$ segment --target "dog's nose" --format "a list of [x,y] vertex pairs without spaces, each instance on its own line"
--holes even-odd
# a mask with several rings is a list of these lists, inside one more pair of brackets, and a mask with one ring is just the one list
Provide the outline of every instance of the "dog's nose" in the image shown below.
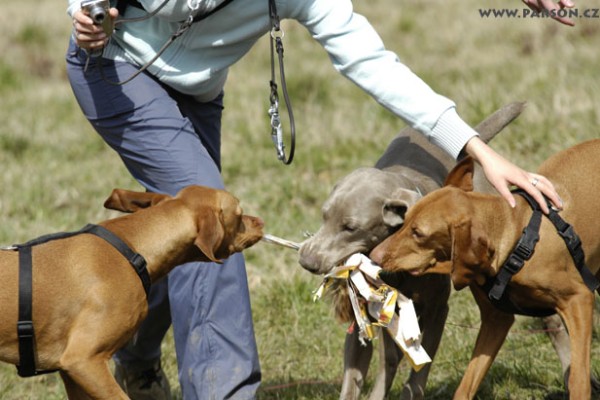
[[315,273],[317,272],[318,268],[316,264],[315,258],[313,257],[307,256],[309,257],[302,257],[302,255],[299,259],[299,263],[302,267],[310,272]]
[[383,256],[385,252],[384,247],[380,245],[376,247],[370,252],[369,257],[373,262],[383,267],[382,263],[383,261]]
[[253,221],[256,227],[261,229],[264,228],[265,224],[263,220],[261,218],[257,217],[253,217]]
[[320,268],[319,265],[319,259],[314,252],[310,251],[306,245],[302,244],[299,249],[299,263],[303,268],[312,273],[318,273]]
[[[265,224],[263,220],[261,218],[253,216],[244,215],[242,220],[245,220],[244,224],[248,227],[252,227],[256,229],[261,229],[261,231]],[[246,222],[250,222],[247,225]]]

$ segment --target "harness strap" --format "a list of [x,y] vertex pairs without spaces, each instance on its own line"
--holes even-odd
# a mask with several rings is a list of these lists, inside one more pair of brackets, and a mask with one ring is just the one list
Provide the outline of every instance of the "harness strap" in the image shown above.
[[17,368],[18,375],[22,377],[29,377],[53,372],[57,370],[37,370],[35,359],[35,338],[32,314],[32,274],[33,265],[32,258],[32,247],[41,244],[54,240],[62,239],[85,233],[96,235],[109,243],[127,259],[135,270],[142,282],[147,297],[148,296],[151,283],[150,277],[146,267],[146,261],[140,254],[135,252],[116,235],[100,225],[88,224],[78,232],[67,232],[45,235],[23,244],[15,245],[10,249],[19,250],[19,277],[18,312],[17,333],[19,344],[19,364]]
[[562,237],[565,243],[584,282],[584,283],[592,293],[600,287],[600,283],[595,276],[590,270],[585,263],[585,255],[582,246],[581,240],[574,230],[572,226],[564,221],[556,212],[551,211],[548,217],[555,226],[559,235]]
[[146,267],[147,263],[143,256],[135,252],[121,239],[116,235],[107,229],[101,226],[92,224],[88,224],[83,228],[82,233],[88,233],[93,234],[103,239],[113,246],[117,250],[127,259],[138,275],[141,281],[147,297],[149,295],[151,280],[148,271]]
[[35,363],[35,338],[32,317],[32,255],[31,246],[28,245],[19,249],[19,286],[17,331],[19,342],[19,355],[20,361],[17,367],[18,375],[22,377],[28,377],[37,375]]
[[[488,293],[488,297],[494,306],[503,311],[514,314],[542,317],[551,315],[556,312],[552,309],[540,309],[522,308],[509,299],[506,289],[513,275],[520,271],[526,261],[531,258],[536,244],[539,239],[539,231],[542,213],[538,203],[525,191],[519,189],[512,192],[521,195],[533,209],[533,214],[527,227],[523,230],[523,234],[515,247],[495,277],[487,280],[482,287]],[[600,285],[597,279],[585,264],[585,257],[581,241],[571,225],[564,221],[557,212],[550,208],[550,212],[547,216],[556,228],[558,233],[563,239],[585,284],[593,293]]]
[[529,223],[523,230],[522,235],[516,245],[496,276],[494,283],[488,294],[491,300],[499,301],[502,297],[508,284],[514,275],[520,271],[524,265],[525,261],[530,259],[534,252],[536,244],[539,240],[539,232],[542,214],[540,210],[535,210],[533,213]]
[[[580,238],[576,233],[572,226],[562,219],[558,212],[549,206],[550,211],[547,216],[556,228],[559,235],[563,240],[573,260],[575,265],[588,289],[593,292],[600,286],[600,283],[594,275],[589,269],[585,263],[585,254],[582,247],[582,243]],[[539,210],[539,205],[528,193],[521,189],[514,192],[525,198],[534,210]]]

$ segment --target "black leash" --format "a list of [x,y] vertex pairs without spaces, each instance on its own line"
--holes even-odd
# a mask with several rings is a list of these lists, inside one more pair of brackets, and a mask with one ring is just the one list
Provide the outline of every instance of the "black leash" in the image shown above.
[[[268,111],[270,117],[271,137],[276,149],[278,159],[287,165],[292,163],[295,152],[295,122],[292,107],[287,88],[283,57],[284,49],[282,40],[284,33],[280,25],[280,20],[274,0],[269,0],[269,15],[271,26],[270,36],[271,40],[271,59],[270,102],[270,107]],[[204,14],[193,16],[193,9],[187,20],[181,22],[176,32],[174,32],[158,51],[155,56],[131,76],[125,80],[116,82],[110,80],[105,76],[101,61],[102,50],[97,59],[97,63],[102,79],[112,85],[123,85],[131,81],[149,68],[176,39],[187,31],[193,24],[206,18],[220,10],[234,0],[225,0],[215,8]],[[275,51],[278,57],[279,72],[284,99],[288,113],[290,128],[290,154],[286,156],[281,119],[279,112],[279,103],[278,86],[276,82]],[[165,6],[169,0],[164,0],[158,8],[144,16],[137,18],[119,19],[115,22],[115,26],[125,22],[135,22],[142,21],[154,15]],[[138,0],[118,0],[116,6],[121,16],[129,5],[143,10],[144,8]],[[84,69],[87,70],[87,61]],[[88,54],[88,62],[91,55]]]
[[[555,309],[537,309],[521,307],[510,300],[507,289],[512,277],[523,268],[525,261],[529,260],[533,254],[539,238],[539,231],[543,214],[537,202],[525,191],[519,189],[512,192],[525,198],[534,211],[529,223],[524,229],[521,237],[495,277],[488,279],[482,287],[487,292],[490,302],[499,309],[508,313],[538,317],[543,317],[555,314]],[[550,212],[547,216],[556,228],[558,234],[562,237],[585,284],[593,293],[600,285],[597,279],[585,264],[585,256],[580,239],[571,225],[564,221],[556,211],[550,208]]]
[[[271,65],[270,96],[270,107],[268,111],[270,116],[271,130],[271,136],[277,152],[277,158],[287,165],[292,163],[295,151],[295,124],[291,102],[288,94],[285,76],[283,57],[284,50],[282,39],[285,33],[281,30],[280,21],[276,7],[275,0],[269,0],[269,13],[271,25],[270,37]],[[277,52],[281,84],[290,124],[290,149],[289,156],[286,157],[285,150],[285,145],[283,139],[283,130],[281,124],[281,119],[279,113],[279,104],[278,87],[276,82],[275,61],[275,52]]]
[[19,364],[16,368],[20,377],[28,377],[50,373],[57,370],[37,370],[35,360],[35,336],[32,318],[32,296],[33,292],[32,283],[33,270],[32,253],[32,247],[41,244],[51,241],[66,238],[85,233],[93,234],[105,240],[123,255],[130,263],[140,278],[146,294],[148,297],[151,283],[150,277],[146,267],[146,261],[140,254],[135,252],[117,236],[102,226],[89,224],[79,231],[73,232],[67,232],[45,235],[23,244],[14,245],[9,249],[19,251],[19,292],[17,332],[19,343]]

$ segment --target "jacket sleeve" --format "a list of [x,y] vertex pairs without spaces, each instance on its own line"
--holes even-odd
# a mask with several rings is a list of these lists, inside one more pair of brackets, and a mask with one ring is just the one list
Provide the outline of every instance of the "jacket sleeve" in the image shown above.
[[81,0],[68,0],[68,4],[67,13],[70,17],[72,17],[74,13],[80,9]]
[[478,134],[462,120],[455,111],[455,104],[449,99],[436,93],[405,65],[401,62],[396,54],[386,49],[379,35],[364,17],[353,12],[351,0],[319,0],[287,1],[279,0],[289,17],[295,19],[307,28],[313,38],[321,44],[328,54],[336,70],[342,74],[368,93],[378,102],[414,128],[426,135],[429,139],[456,158],[468,140]]

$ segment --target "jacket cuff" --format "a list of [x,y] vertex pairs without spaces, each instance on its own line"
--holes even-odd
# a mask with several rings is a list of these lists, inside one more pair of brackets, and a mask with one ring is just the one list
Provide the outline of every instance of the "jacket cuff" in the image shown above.
[[479,134],[465,122],[461,118],[457,113],[455,108],[453,107],[447,110],[441,115],[432,131],[430,139],[433,143],[437,145],[450,154],[454,159],[458,158],[460,153],[468,141],[473,137]]

